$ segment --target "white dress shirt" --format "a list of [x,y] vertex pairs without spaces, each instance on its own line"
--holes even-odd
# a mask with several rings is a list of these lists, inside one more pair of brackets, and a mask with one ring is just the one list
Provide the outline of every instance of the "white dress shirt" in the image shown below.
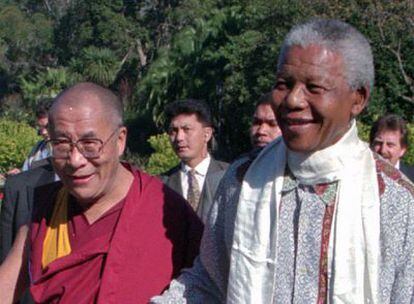
[[[206,158],[201,161],[194,169],[195,169],[196,173],[195,175],[199,186],[200,192],[201,193],[203,188],[205,179],[211,159],[210,155],[208,154]],[[184,198],[187,199],[188,189],[189,188],[188,181],[188,172],[190,172],[192,168],[182,162],[181,165],[180,175],[181,185],[183,193]]]

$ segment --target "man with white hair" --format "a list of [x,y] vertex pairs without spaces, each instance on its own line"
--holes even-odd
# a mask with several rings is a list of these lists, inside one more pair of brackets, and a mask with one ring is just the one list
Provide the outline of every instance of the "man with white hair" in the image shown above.
[[284,137],[269,144],[252,163],[236,162],[231,166],[223,179],[216,195],[216,200],[205,228],[200,255],[192,269],[183,272],[181,276],[172,282],[168,291],[163,296],[152,299],[156,303],[402,303],[412,303],[414,283],[414,186],[391,165],[371,152],[368,145],[358,138],[355,120],[367,104],[374,80],[374,68],[371,48],[365,37],[349,24],[336,20],[314,20],[294,27],[287,35],[280,52],[273,95],[278,121]]

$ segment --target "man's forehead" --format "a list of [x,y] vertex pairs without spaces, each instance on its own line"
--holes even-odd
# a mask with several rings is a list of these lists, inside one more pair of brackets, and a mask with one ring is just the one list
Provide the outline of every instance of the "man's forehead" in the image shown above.
[[398,130],[382,130],[377,133],[375,137],[376,140],[387,141],[399,141],[401,137],[401,132]]
[[87,108],[78,106],[73,107],[69,105],[64,105],[55,111],[51,116],[50,132],[55,136],[70,137],[70,138],[93,137],[98,137],[107,132],[112,126],[111,118],[110,114],[100,109]]
[[262,118],[271,119],[275,119],[275,114],[271,106],[266,104],[267,105],[261,105],[257,107],[255,112],[254,114],[254,118]]
[[290,74],[292,71],[299,72],[306,69],[306,73],[315,78],[326,78],[326,71],[334,69],[338,72],[343,75],[343,62],[342,55],[327,48],[321,45],[312,44],[304,47],[295,45],[290,47],[282,58],[277,73],[279,75]]
[[63,124],[52,125],[51,130],[50,130],[54,137],[65,137],[74,139],[79,138],[99,138],[102,134],[104,132],[102,127],[99,127],[95,125],[79,125],[75,127],[72,125]]
[[171,119],[170,126],[177,126],[192,125],[196,123],[200,123],[196,114],[192,113],[186,114],[185,112],[184,114],[180,114],[176,116]]

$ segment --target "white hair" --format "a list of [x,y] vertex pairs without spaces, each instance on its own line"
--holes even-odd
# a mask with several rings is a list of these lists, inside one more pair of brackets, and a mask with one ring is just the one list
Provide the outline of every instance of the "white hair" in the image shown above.
[[278,60],[278,70],[279,70],[290,47],[297,45],[302,47],[306,47],[312,44],[325,47],[331,51],[340,54],[343,60],[345,76],[349,86],[354,90],[364,87],[370,87],[367,89],[372,90],[374,83],[374,67],[372,51],[368,40],[357,30],[352,26],[344,22],[337,20],[330,20],[316,19],[294,26],[287,35],[282,45]]

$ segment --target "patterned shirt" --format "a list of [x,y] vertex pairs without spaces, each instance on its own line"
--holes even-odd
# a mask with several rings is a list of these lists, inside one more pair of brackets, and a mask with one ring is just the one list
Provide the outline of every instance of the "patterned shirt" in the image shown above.
[[[337,182],[308,186],[300,185],[287,169],[285,176],[279,213],[279,230],[276,285],[272,291],[274,303],[327,303],[327,298],[327,253],[337,190]],[[160,297],[154,297],[151,303],[225,303],[230,263],[230,258],[237,207],[243,177],[251,162],[252,158],[246,157],[238,160],[230,166],[218,189],[209,220],[206,224],[200,254],[193,268],[185,271],[170,284],[170,288]],[[379,274],[380,291],[379,303],[414,303],[414,187],[405,176],[384,160],[375,157],[377,175],[380,194],[380,238],[381,254]]]

